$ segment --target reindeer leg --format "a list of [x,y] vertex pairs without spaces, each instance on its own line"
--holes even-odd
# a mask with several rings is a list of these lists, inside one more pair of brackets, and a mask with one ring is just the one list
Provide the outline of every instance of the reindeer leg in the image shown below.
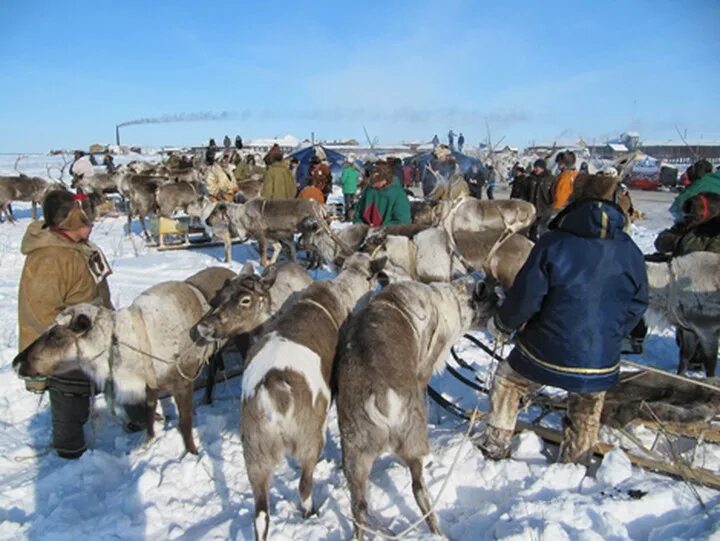
[[718,333],[709,333],[706,335],[699,335],[699,355],[702,359],[706,374],[707,377],[714,377],[716,372],[718,349]]
[[277,260],[279,256],[282,249],[282,244],[278,241],[273,241],[272,245],[273,247],[273,254],[271,258],[270,263],[271,265],[275,263]]
[[255,539],[259,541],[263,541],[267,540],[269,528],[269,506],[268,501],[269,483],[272,472],[272,465],[264,461],[260,465],[249,459],[248,453],[244,453],[246,456],[246,465],[248,478],[252,488],[254,498],[255,510],[254,527]]
[[324,445],[324,437],[321,433],[317,440],[317,444],[313,450],[307,454],[301,462],[302,473],[299,484],[299,490],[301,502],[301,506],[303,513],[303,518],[308,518],[317,512],[313,504],[313,499],[312,495],[314,470],[319,459]]
[[155,434],[154,429],[155,414],[157,403],[157,390],[148,388],[147,386],[146,391],[146,427],[148,438],[154,438]]
[[223,229],[220,235],[224,245],[225,258],[224,261],[229,264],[232,260],[231,249],[232,251],[232,242],[231,235],[229,229]]
[[131,202],[129,198],[126,203],[127,215],[128,220],[127,223],[127,233],[128,237],[132,237],[132,215],[133,215]]
[[211,405],[212,403],[212,395],[218,370],[223,363],[221,350],[210,357],[208,365],[208,373],[204,396],[200,404]]
[[355,538],[361,540],[364,536],[364,528],[368,522],[368,506],[366,496],[366,486],[372,464],[374,460],[372,456],[368,454],[363,454],[356,450],[347,449],[343,444],[343,468],[349,487],[351,499],[351,508],[353,519],[355,526]]
[[433,510],[431,513],[431,505],[429,495],[423,477],[423,469],[422,458],[418,457],[404,459],[410,470],[412,481],[413,494],[423,516],[427,515],[425,520],[431,532],[439,536],[443,535],[440,529],[437,515]]
[[268,265],[267,252],[267,240],[264,235],[261,235],[258,241],[260,253],[260,262],[264,267]]
[[679,327],[676,328],[676,341],[679,347],[679,363],[677,373],[682,375],[687,372],[691,362],[695,359],[700,349],[698,337],[692,330]]
[[197,456],[198,451],[194,441],[192,431],[193,415],[192,392],[193,391],[192,382],[183,381],[182,383],[177,385],[173,393],[174,398],[178,409],[179,417],[179,429],[182,435],[186,451]]
[[37,220],[37,202],[33,200],[32,203],[32,217],[33,221]]
[[145,214],[141,212],[139,215],[139,218],[141,225],[146,241],[150,241],[151,239],[145,223]]

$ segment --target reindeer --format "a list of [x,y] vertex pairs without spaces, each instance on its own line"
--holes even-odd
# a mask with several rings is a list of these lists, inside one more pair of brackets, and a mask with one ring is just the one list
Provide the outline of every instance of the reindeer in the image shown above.
[[[720,267],[720,254],[708,252],[694,252],[684,256],[677,257],[662,263],[646,261],[646,266],[649,285],[649,302],[648,313],[650,326],[662,326],[663,322],[691,331],[698,338],[695,346],[701,355],[707,376],[712,378],[716,372],[718,349],[718,340],[720,336],[720,276],[717,271]],[[678,373],[681,374],[687,371],[689,359],[694,356],[695,348],[685,347],[680,350]]]
[[423,229],[413,236],[390,235],[387,229],[370,230],[359,249],[365,252],[388,256],[388,262],[385,272],[391,277],[391,281],[406,280],[415,280],[425,283],[437,281],[447,281],[464,274],[473,269],[480,270],[498,282],[506,290],[511,287],[515,277],[526,260],[534,244],[525,237],[515,233],[509,235],[494,229],[478,232],[460,231],[455,234],[454,244],[446,231],[437,227]]
[[414,497],[432,533],[442,535],[436,514],[432,509],[423,477],[423,459],[429,452],[425,390],[432,374],[442,370],[450,347],[463,331],[479,324],[492,315],[497,300],[492,290],[481,282],[476,286],[471,278],[467,277],[448,283],[423,284],[416,282],[404,282],[390,285],[369,302],[366,308],[350,319],[337,350],[337,407],[342,449],[343,472],[348,480],[356,538],[361,539],[369,522],[366,486],[373,463],[380,454],[389,451],[399,456],[410,470]]
[[384,260],[375,260],[366,254],[355,254],[347,259],[341,272],[334,280],[312,283],[294,304],[280,315],[252,351],[246,363],[243,381],[241,421],[240,425],[246,469],[255,500],[254,538],[267,540],[269,527],[268,489],[275,467],[285,454],[295,456],[302,470],[299,488],[303,516],[308,517],[313,513],[312,484],[314,469],[324,447],[327,416],[331,401],[330,381],[340,328],[359,302],[373,290]]
[[[343,258],[360,249],[369,233],[373,230],[366,224],[351,224],[346,227],[334,231],[329,228],[318,228],[304,231],[298,244],[299,249],[311,251],[311,268],[316,268],[322,263],[330,265],[341,264]],[[413,225],[396,225],[386,226],[382,229],[389,235],[411,237],[429,226],[412,224]]]
[[32,202],[32,216],[33,220],[37,220],[37,206],[42,203],[43,198],[50,188],[63,187],[50,183],[46,180],[39,177],[31,177],[21,172],[17,168],[19,163],[25,156],[18,156],[13,167],[18,175],[6,175],[0,176],[0,223],[3,219],[3,213],[10,224],[16,221],[12,211],[11,203],[15,201]]
[[128,235],[132,234],[132,220],[133,216],[137,215],[140,221],[146,240],[150,241],[150,236],[145,223],[145,218],[157,207],[156,194],[159,187],[169,182],[169,178],[138,174],[129,173],[121,176],[118,186],[120,192],[127,201],[128,225]]
[[180,209],[188,214],[188,208],[193,209],[202,197],[195,186],[192,182],[178,181],[158,186],[155,192],[155,208],[156,214],[163,217],[170,218],[176,210]]
[[[205,222],[212,227],[232,227],[239,237],[246,240],[251,237],[258,238],[262,265],[268,265],[267,244],[270,240],[273,245],[273,254],[270,260],[271,265],[278,259],[283,242],[290,248],[291,260],[295,261],[295,247],[293,237],[294,233],[313,229],[320,226],[327,226],[322,206],[312,200],[290,199],[271,200],[258,197],[241,204],[219,202]],[[229,234],[225,240],[227,254],[229,251],[228,245]]]
[[0,221],[2,221],[2,214],[5,214],[9,222],[13,223],[16,221],[10,205],[12,201],[24,201],[32,203],[32,216],[33,220],[37,220],[37,207],[42,201],[49,187],[49,183],[45,180],[38,177],[30,177],[23,175],[18,176],[0,176]]
[[[251,264],[247,263],[237,277],[227,281],[210,302],[211,310],[201,318],[191,330],[191,334],[196,341],[215,342],[224,347],[230,337],[243,357],[247,358],[247,349],[262,332],[265,325],[295,302],[300,292],[314,282],[304,269],[295,263],[287,262],[282,264],[266,267],[260,276],[256,275]],[[211,403],[216,371],[223,360],[216,356],[211,359],[204,403]]]
[[148,437],[154,437],[154,415],[159,390],[168,390],[175,400],[179,415],[179,427],[187,453],[198,454],[192,432],[192,406],[193,378],[214,352],[212,347],[197,344],[190,338],[190,329],[210,307],[208,302],[234,273],[224,268],[208,268],[182,281],[163,282],[151,287],[136,298],[129,307],[115,311],[91,304],[80,304],[64,309],[52,326],[13,360],[13,366],[22,377],[46,376],[80,368],[102,389],[107,381],[113,382],[116,399],[122,403],[136,403],[145,401],[148,407]]
[[527,228],[534,223],[536,216],[535,208],[531,203],[518,200],[481,200],[471,197],[461,197],[454,200],[443,200],[438,203],[437,210],[438,225],[452,235],[459,231],[483,231],[489,229],[493,229],[510,233],[517,233]]

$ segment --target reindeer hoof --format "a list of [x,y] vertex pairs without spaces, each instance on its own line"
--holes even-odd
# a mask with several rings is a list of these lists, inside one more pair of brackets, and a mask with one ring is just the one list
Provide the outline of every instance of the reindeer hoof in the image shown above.
[[309,510],[303,510],[302,515],[303,519],[308,519],[314,516],[318,516],[319,513],[317,508],[314,507]]

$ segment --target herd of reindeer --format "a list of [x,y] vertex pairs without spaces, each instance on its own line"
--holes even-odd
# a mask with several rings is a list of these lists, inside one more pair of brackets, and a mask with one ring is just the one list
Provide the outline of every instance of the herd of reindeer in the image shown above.
[[[158,395],[162,390],[173,395],[179,414],[179,427],[187,453],[198,454],[193,435],[193,380],[206,364],[213,365],[228,347],[250,348],[245,351],[240,428],[245,464],[255,503],[254,528],[257,540],[269,537],[268,491],[275,467],[288,454],[300,464],[300,506],[304,517],[313,514],[313,471],[323,452],[329,409],[335,402],[342,449],[342,467],[350,489],[352,515],[357,537],[382,529],[370,515],[365,490],[373,463],[384,451],[396,454],[410,469],[413,495],[431,532],[442,534],[423,478],[423,459],[429,452],[425,391],[432,374],[443,369],[449,349],[466,330],[483,327],[496,308],[500,292],[510,287],[534,244],[521,233],[536,221],[534,205],[520,200],[479,200],[468,197],[413,205],[418,224],[375,228],[358,223],[342,228],[331,228],[322,205],[306,200],[265,200],[253,193],[239,203],[212,203],[196,188],[202,171],[193,168],[185,179],[139,171],[132,163],[113,175],[75,181],[86,193],[102,193],[110,181],[129,200],[131,218],[152,210],[170,215],[179,208],[202,219],[220,236],[259,240],[264,271],[259,275],[249,263],[237,274],[224,267],[209,267],[182,281],[161,282],[142,293],[130,306],[114,311],[88,303],[66,308],[53,327],[17,356],[13,363],[21,376],[51,375],[57,368],[81,368],[102,385],[112,377],[117,401],[129,403],[145,402],[148,406],[148,433],[151,438]],[[690,326],[700,335],[716,342],[720,327],[720,278],[715,271],[720,255],[697,252],[668,263],[647,263],[651,307],[674,325]],[[6,212],[8,200],[40,202],[49,182],[40,178],[0,177],[0,191]],[[337,272],[331,280],[314,281],[304,267],[292,261],[276,262],[281,245],[288,244],[294,260],[296,240],[298,249],[310,251],[316,264],[326,264]],[[275,246],[270,262],[265,251],[268,242]]]

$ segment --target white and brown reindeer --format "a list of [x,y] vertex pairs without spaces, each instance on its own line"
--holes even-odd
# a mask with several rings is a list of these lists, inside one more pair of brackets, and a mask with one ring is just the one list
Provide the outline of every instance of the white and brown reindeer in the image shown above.
[[510,288],[517,273],[524,263],[534,244],[522,235],[489,228],[483,231],[460,231],[455,233],[454,243],[445,230],[437,227],[430,227],[410,236],[390,234],[393,230],[383,228],[369,231],[359,250],[389,257],[385,272],[393,281],[416,280],[426,284],[436,281],[447,281],[465,274],[472,269],[478,270],[497,281],[505,290]]
[[223,285],[211,302],[212,309],[199,320],[194,328],[199,337],[208,341],[222,340],[243,333],[250,333],[261,327],[273,317],[281,313],[295,302],[303,291],[314,281],[303,267],[293,262],[283,262],[265,268],[261,275],[255,274],[252,264],[247,262],[237,277]]
[[91,304],[78,304],[63,311],[52,326],[14,359],[13,365],[21,376],[47,376],[78,368],[83,370],[101,389],[108,380],[112,381],[116,399],[121,403],[133,404],[145,402],[148,407],[148,437],[154,437],[154,415],[159,390],[168,391],[175,400],[179,415],[179,427],[187,453],[198,454],[192,431],[192,406],[193,378],[214,352],[212,347],[195,343],[190,337],[190,329],[210,307],[208,302],[234,273],[228,269],[216,267],[203,270],[183,281],[162,282],[150,288],[137,297],[129,307],[115,311]]
[[350,488],[352,514],[357,538],[362,538],[365,528],[371,528],[365,487],[373,464],[382,453],[391,452],[400,457],[410,470],[414,497],[431,531],[441,536],[438,519],[431,505],[423,477],[423,459],[429,452],[425,390],[432,374],[442,370],[450,348],[464,331],[484,323],[494,312],[497,301],[491,287],[465,276],[448,283],[423,284],[416,282],[403,282],[390,285],[372,299],[364,309],[350,319],[339,345],[336,365],[338,418],[342,445],[343,469]]
[[[245,360],[249,347],[262,332],[264,326],[294,302],[302,291],[314,281],[304,268],[294,262],[284,262],[264,268],[261,275],[256,274],[252,264],[247,262],[237,277],[227,281],[210,301],[211,310],[203,316],[191,330],[191,335],[195,341],[214,342],[221,351],[226,345],[233,345]],[[223,360],[219,356],[214,356],[210,362],[203,403],[211,404],[216,372]]]
[[312,487],[314,469],[324,447],[326,420],[331,401],[331,374],[341,327],[350,313],[373,291],[384,260],[371,258],[368,254],[354,254],[347,259],[340,274],[332,280],[312,283],[302,294],[299,299],[277,318],[249,355],[243,377],[242,405],[240,426],[246,469],[255,500],[255,539],[267,540],[269,528],[269,485],[276,467],[286,453],[296,458],[302,470],[299,488],[303,516],[308,516],[313,512]]

